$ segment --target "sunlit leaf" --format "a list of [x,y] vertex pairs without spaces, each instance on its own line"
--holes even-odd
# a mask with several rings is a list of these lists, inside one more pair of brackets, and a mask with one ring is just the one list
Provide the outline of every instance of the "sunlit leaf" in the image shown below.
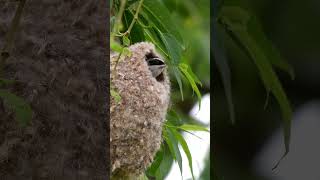
[[129,46],[130,44],[130,38],[129,40],[128,36],[123,36],[122,41],[123,39],[123,45],[125,46]]
[[110,42],[110,47],[112,51],[120,53],[122,52],[123,48],[120,44],[111,39]]
[[165,132],[167,136],[164,136],[168,138],[165,138],[166,142],[168,145],[170,151],[173,157],[177,162],[179,166],[181,174],[182,174],[182,159],[180,151],[178,147],[178,142],[173,133],[171,129],[170,128],[166,128],[164,132]]
[[195,82],[197,84],[200,86],[202,86],[202,84],[198,77],[195,75],[191,68],[188,68],[188,72],[192,78]]
[[181,71],[185,76],[189,82],[193,90],[196,94],[198,98],[199,104],[199,110],[201,107],[201,94],[195,81],[190,74],[188,69],[189,69],[188,65],[181,63],[179,64],[179,68]]
[[178,128],[183,130],[186,131],[203,131],[208,132],[210,131],[206,128],[198,125],[188,124],[184,124],[178,127]]
[[179,132],[174,129],[171,128],[171,130],[174,134],[174,135],[177,139],[185,153],[187,157],[189,163],[189,167],[192,175],[193,180],[194,178],[193,170],[192,161],[192,156],[190,152],[189,148],[184,138]]

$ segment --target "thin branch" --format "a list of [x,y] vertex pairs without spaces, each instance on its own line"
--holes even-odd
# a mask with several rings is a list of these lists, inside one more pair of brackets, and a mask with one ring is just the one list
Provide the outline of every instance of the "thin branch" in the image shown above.
[[129,26],[129,27],[126,32],[123,33],[119,32],[118,33],[116,36],[120,37],[130,34],[131,31],[135,23],[138,19],[139,13],[142,6],[144,0],[140,0],[139,3],[138,7],[137,8],[136,12],[130,25]]
[[120,23],[121,25],[122,16],[124,12],[126,3],[126,0],[121,0],[120,8],[118,13],[118,17],[117,15],[115,23],[113,30],[111,34],[111,39],[112,39],[114,35],[114,33],[115,35],[118,30]]

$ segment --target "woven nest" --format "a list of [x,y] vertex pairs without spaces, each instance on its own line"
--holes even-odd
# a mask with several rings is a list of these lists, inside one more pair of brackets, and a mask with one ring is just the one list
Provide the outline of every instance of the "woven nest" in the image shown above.
[[161,143],[162,127],[166,114],[169,102],[170,85],[166,70],[157,79],[153,77],[147,65],[146,58],[155,57],[160,57],[155,51],[154,44],[142,42],[133,45],[129,47],[131,53],[131,57],[124,57],[117,61],[118,54],[111,54],[111,85],[120,96],[120,102],[111,97],[110,117],[111,115],[110,130],[112,173],[115,175],[119,174],[122,176],[136,176],[141,174],[151,163],[157,150],[159,149]]

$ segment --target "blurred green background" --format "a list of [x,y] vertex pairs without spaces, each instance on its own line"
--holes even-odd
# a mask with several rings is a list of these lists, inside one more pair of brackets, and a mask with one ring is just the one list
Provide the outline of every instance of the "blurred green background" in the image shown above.
[[[221,76],[215,64],[212,70],[213,86],[213,107],[212,118],[214,123],[213,146],[215,165],[212,169],[217,179],[226,180],[272,180],[273,178],[267,177],[256,172],[254,160],[258,157],[259,152],[264,151],[263,146],[267,141],[281,126],[281,113],[278,105],[274,98],[270,96],[268,105],[265,110],[264,105],[267,98],[267,94],[259,75],[256,67],[248,57],[231,39],[224,35],[223,40],[226,49],[226,53],[231,72],[232,94],[235,110],[236,125],[231,125],[226,98],[221,80]],[[298,107],[308,102],[319,99],[320,95],[320,63],[319,59],[320,55],[320,10],[320,2],[316,0],[307,0],[303,1],[295,0],[283,0],[279,1],[275,0],[225,0],[220,2],[222,6],[232,5],[240,7],[245,9],[259,19],[266,36],[280,52],[282,56],[287,62],[293,66],[296,76],[293,81],[286,73],[276,70],[277,74],[292,105],[294,114]],[[281,156],[273,158],[274,165]],[[270,167],[265,167],[265,169],[273,173]],[[305,141],[316,141],[316,136],[315,139]],[[284,152],[284,146],[280,147]],[[309,168],[307,164],[304,168]],[[307,180],[311,177],[305,177]]]

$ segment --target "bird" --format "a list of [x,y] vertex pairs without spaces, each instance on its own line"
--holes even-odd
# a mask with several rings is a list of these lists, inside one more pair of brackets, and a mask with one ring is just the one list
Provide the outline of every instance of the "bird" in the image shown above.
[[164,62],[165,61],[159,58],[156,57],[147,59],[146,60],[148,64],[149,69],[152,73],[153,77],[157,78],[161,73],[165,70],[166,66]]
[[120,101],[111,96],[110,105],[110,146],[111,168],[112,177],[120,176],[120,179],[126,179],[123,177],[131,177],[127,179],[140,176],[151,164],[156,153],[159,149],[162,142],[162,126],[164,122],[170,102],[170,82],[165,61],[156,51],[154,44],[147,42],[141,42],[129,46],[130,55],[119,57],[119,53],[111,52],[110,73],[111,87],[120,95]]

